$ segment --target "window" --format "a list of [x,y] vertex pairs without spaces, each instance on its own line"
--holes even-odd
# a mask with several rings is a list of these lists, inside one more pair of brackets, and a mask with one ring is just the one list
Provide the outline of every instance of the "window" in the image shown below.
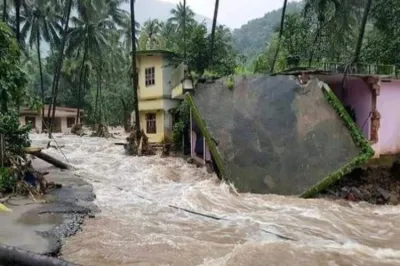
[[67,117],[67,128],[72,128],[75,123],[75,117]]
[[156,114],[152,113],[148,113],[150,114],[146,114],[146,133],[151,134],[156,134]]
[[155,68],[153,67],[149,68],[146,68],[145,71],[145,83],[146,87],[155,85]]
[[27,116],[25,118],[25,123],[26,125],[31,124],[32,126],[32,128],[36,128],[36,119],[35,117]]

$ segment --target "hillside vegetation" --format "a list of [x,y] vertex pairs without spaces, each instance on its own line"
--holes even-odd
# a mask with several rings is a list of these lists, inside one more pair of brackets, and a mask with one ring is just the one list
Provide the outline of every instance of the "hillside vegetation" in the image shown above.
[[[276,28],[279,28],[279,25],[281,18],[282,7],[280,9],[269,12],[264,15],[264,17],[251,20],[240,28],[233,31],[233,35],[235,47],[239,53],[243,55],[247,58],[247,62],[250,63],[265,47],[271,39],[273,33]],[[288,4],[287,11],[288,14],[293,13],[300,13],[303,9],[305,3],[299,2],[292,2]]]

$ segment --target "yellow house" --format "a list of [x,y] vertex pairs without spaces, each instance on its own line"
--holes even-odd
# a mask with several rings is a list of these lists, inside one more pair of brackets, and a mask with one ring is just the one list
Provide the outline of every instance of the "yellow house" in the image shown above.
[[145,51],[137,51],[138,87],[139,108],[140,126],[149,138],[149,142],[154,143],[160,143],[164,138],[164,136],[172,137],[173,119],[171,111],[178,106],[181,99],[172,97],[172,92],[174,88],[181,87],[184,82],[185,68],[183,63],[180,64],[176,63],[177,57],[174,53],[162,50],[149,50]]

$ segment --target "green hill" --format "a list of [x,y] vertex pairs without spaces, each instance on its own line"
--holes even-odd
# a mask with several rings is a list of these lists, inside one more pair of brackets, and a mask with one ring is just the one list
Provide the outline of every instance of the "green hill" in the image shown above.
[[[279,25],[281,18],[282,7],[280,9],[269,12],[264,15],[264,17],[251,20],[240,28],[233,31],[233,36],[235,44],[235,47],[239,52],[247,57],[247,62],[251,62],[257,55],[268,43],[274,31]],[[287,13],[301,12],[305,4],[301,2],[292,2],[288,4]]]

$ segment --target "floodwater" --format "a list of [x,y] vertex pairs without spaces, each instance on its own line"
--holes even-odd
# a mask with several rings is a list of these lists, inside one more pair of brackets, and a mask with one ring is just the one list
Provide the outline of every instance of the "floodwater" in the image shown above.
[[[69,161],[77,168],[76,173],[93,184],[97,196],[96,203],[103,211],[93,219],[87,219],[82,232],[67,240],[62,252],[64,259],[84,265],[255,265],[400,265],[400,207],[385,206],[379,207],[363,203],[333,202],[319,199],[309,200],[271,195],[236,194],[229,185],[219,182],[216,176],[186,163],[183,159],[152,157],[128,157],[124,155],[122,146],[113,145],[118,140],[71,136],[56,137],[58,145],[65,145],[64,152]],[[34,144],[46,145],[47,141],[45,135],[32,135]],[[218,220],[173,208],[169,205],[212,216]],[[59,151],[50,148],[49,153],[59,158],[64,158]]]

